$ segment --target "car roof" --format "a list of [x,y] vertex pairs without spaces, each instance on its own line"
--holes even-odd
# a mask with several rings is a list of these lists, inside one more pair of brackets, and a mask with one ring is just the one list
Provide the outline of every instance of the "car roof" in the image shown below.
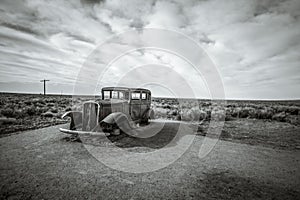
[[135,88],[119,87],[103,87],[102,90],[109,90],[124,91],[145,91],[151,93],[151,91],[147,89],[143,88]]

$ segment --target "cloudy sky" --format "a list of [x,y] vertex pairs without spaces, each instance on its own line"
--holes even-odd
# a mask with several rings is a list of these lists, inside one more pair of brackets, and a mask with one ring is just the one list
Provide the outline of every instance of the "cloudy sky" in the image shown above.
[[[76,0],[72,1],[54,0],[0,0],[0,91],[42,93],[42,85],[39,81],[45,78],[50,80],[47,87],[50,93],[67,93],[72,94],[74,83],[82,66],[88,57],[99,45],[115,34],[134,29],[153,28],[160,28],[177,31],[188,36],[200,44],[216,65],[224,84],[226,98],[233,99],[300,99],[300,0],[209,0],[205,1],[195,0],[130,0],[126,1],[118,0],[103,1],[95,0]],[[122,78],[123,69],[117,67],[123,64],[141,65],[145,62],[168,65],[179,74],[186,74],[192,87],[205,90],[205,85],[199,76],[194,75],[187,64],[172,55],[167,56],[160,52],[150,51],[135,53],[117,61],[107,73],[100,86],[106,86],[115,84],[114,80]],[[162,97],[166,92],[158,89],[153,93]],[[176,85],[176,79],[169,79],[168,83]],[[204,92],[200,97],[207,97],[208,92]],[[158,76],[162,82],[166,76]],[[137,62],[131,63],[130,58]],[[143,57],[138,60],[137,56]]]

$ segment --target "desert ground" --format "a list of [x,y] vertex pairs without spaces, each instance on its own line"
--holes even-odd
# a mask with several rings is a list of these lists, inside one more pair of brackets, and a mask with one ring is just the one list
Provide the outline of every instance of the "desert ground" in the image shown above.
[[[158,120],[151,121],[150,125],[158,125],[163,122],[163,128],[154,137],[143,139],[121,135],[108,137],[111,143],[129,152],[149,152],[164,147],[174,138],[180,124],[187,126],[195,126],[194,118],[201,118],[201,123],[196,123],[197,129],[193,142],[184,154],[177,160],[166,167],[153,172],[139,173],[131,173],[119,171],[105,165],[94,157],[87,148],[85,139],[79,139],[59,132],[59,127],[67,127],[66,121],[60,119],[61,114],[68,110],[81,108],[76,107],[82,99],[72,101],[71,97],[5,94],[1,94],[1,107],[0,169],[1,183],[0,199],[7,199],[179,199],[300,199],[300,150],[299,101],[231,101],[226,104],[226,121],[219,139],[216,145],[208,155],[203,158],[198,158],[199,151],[207,135],[210,111],[213,106],[211,102],[205,101],[185,100],[180,104],[171,99],[153,99],[153,106]],[[98,145],[106,145],[98,138]],[[179,144],[184,138],[177,138]]]

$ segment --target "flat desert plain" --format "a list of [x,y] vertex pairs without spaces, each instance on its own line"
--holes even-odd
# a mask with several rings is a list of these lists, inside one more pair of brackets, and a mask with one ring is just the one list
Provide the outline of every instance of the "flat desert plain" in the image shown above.
[[[51,97],[2,94],[1,105],[0,172],[0,199],[7,199],[300,199],[300,147],[299,102],[247,102],[233,101],[228,103],[226,107],[226,121],[216,144],[205,157],[199,158],[199,150],[209,136],[207,132],[209,125],[209,110],[213,105],[209,102],[200,101],[200,106],[196,109],[197,104],[188,99],[185,107],[179,106],[171,99],[154,99],[152,104],[158,119],[151,121],[149,126],[161,125],[162,129],[156,134],[148,138],[136,138],[123,134],[106,138],[75,138],[58,131],[60,127],[68,127],[67,121],[60,121],[59,115],[67,110],[74,109],[69,97]],[[187,150],[177,160],[158,170],[141,173],[131,173],[118,170],[106,165],[92,154],[88,146],[103,147],[103,155],[109,155],[111,146],[120,148],[125,152],[116,156],[123,158],[127,152],[133,152],[139,154],[156,151],[163,148],[176,149],[176,145],[184,141],[187,137],[194,137],[193,141]],[[175,137],[181,124],[185,126],[197,126],[195,134],[182,137]],[[204,119],[197,123],[193,122],[195,116]],[[34,126],[38,121],[42,126]],[[22,127],[17,130],[13,127]],[[167,146],[172,141],[173,145]]]

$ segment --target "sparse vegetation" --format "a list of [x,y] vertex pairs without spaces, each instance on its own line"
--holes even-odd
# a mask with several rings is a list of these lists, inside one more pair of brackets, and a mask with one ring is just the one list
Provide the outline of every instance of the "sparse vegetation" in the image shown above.
[[[281,122],[287,122],[296,125],[300,125],[300,101],[278,101],[280,102],[272,101],[232,101],[228,101],[224,107],[225,118],[226,121],[234,119],[243,118],[273,120]],[[153,107],[155,114],[156,118],[163,118],[176,120],[191,121],[195,121],[210,120],[213,111],[222,114],[222,110],[220,107],[216,107],[208,100],[182,99],[177,100],[171,99],[165,99],[155,98],[153,101]]]
[[54,125],[68,122],[66,120],[62,120],[60,117],[65,111],[65,107],[70,101],[70,97],[60,97],[46,96],[46,97],[39,95],[12,94],[11,94],[2,93],[0,97],[0,120],[1,128],[0,126],[1,135],[9,133],[31,129],[34,129]]
[[[298,126],[300,123],[300,101],[228,101],[224,107],[224,108],[217,107],[209,100],[183,99],[159,98],[153,98],[152,107],[155,113],[155,117],[158,118],[173,120],[192,121],[209,121],[213,112],[215,117],[223,118],[224,116],[226,121],[243,118],[268,120],[271,121],[286,122]],[[64,123],[68,122],[60,118],[64,112],[72,110],[82,110],[82,102],[89,100],[88,98],[78,97],[72,99],[72,96],[53,96],[14,94],[0,93],[0,116],[3,122],[9,118],[10,123],[2,123],[0,130],[2,134],[53,125]],[[227,115],[223,116],[224,112]]]
[[[299,199],[299,193],[294,173],[298,163],[295,161],[300,148],[299,129],[299,109],[300,101],[265,102],[261,101],[229,101],[223,109],[214,106],[212,102],[205,100],[181,100],[154,98],[152,105],[157,118],[198,122],[199,119],[202,123],[196,124],[198,130],[194,142],[183,156],[170,166],[152,173],[131,174],[127,173],[123,174],[117,173],[118,179],[114,176],[115,172],[103,165],[86,165],[78,164],[78,171],[86,173],[86,175],[69,170],[68,166],[74,166],[74,162],[87,163],[96,161],[82,146],[70,142],[81,142],[91,145],[105,145],[100,142],[101,138],[89,137],[91,138],[65,137],[58,133],[56,127],[38,131],[34,131],[29,134],[24,134],[25,142],[22,135],[4,138],[1,145],[3,152],[4,167],[2,192],[0,196],[5,199],[16,194],[29,199],[34,195],[46,194],[53,189],[60,194],[64,194],[65,189],[59,186],[60,190],[55,187],[59,176],[69,191],[76,191],[85,183],[93,181],[101,186],[102,182],[96,179],[101,176],[106,183],[107,191],[111,193],[111,188],[121,188],[119,196],[126,194],[122,189],[128,190],[128,182],[138,185],[137,193],[143,197],[150,194],[144,191],[153,191],[157,189],[163,197],[178,199],[190,198],[199,199]],[[12,132],[38,128],[67,122],[59,118],[64,112],[72,110],[81,110],[82,102],[89,99],[79,98],[73,99],[69,97],[14,94],[0,94],[0,127],[1,135]],[[180,123],[170,121],[165,124],[158,134],[148,138],[138,138],[127,136],[123,134],[110,137],[112,144],[132,152],[139,152],[152,151],[166,146],[171,141],[178,142],[181,138],[175,137]],[[197,159],[199,148],[207,131],[212,113],[219,118],[224,117],[222,111],[226,111],[226,121],[219,138],[231,142],[219,141],[215,149],[204,159]],[[88,184],[89,188],[84,187],[80,193],[86,191],[84,198],[88,196],[95,186],[94,184]],[[251,148],[247,145],[239,145],[232,143],[235,142],[267,147],[269,148]],[[149,189],[149,182],[158,187]],[[31,181],[32,176],[44,178]],[[287,185],[280,184],[285,180],[289,180]],[[149,181],[144,183],[143,179],[153,180],[153,184]],[[42,139],[42,142],[28,142]],[[186,125],[194,127],[195,123]],[[56,170],[59,175],[51,173]],[[24,171],[25,172],[31,176],[24,176]],[[44,176],[33,176],[41,173]],[[110,175],[104,177],[103,172]],[[109,151],[111,148],[103,148]],[[95,181],[90,177],[96,177]],[[139,188],[147,188],[143,191]],[[225,171],[224,167],[230,168]],[[267,176],[262,176],[267,172]]]

